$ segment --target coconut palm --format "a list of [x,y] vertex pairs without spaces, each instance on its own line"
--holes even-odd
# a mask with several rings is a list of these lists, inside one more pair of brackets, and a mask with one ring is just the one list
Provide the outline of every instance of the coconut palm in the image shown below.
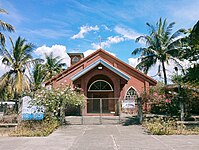
[[187,31],[184,29],[180,29],[175,32],[172,35],[172,29],[175,23],[176,22],[173,22],[168,25],[167,26],[167,21],[168,20],[164,19],[163,23],[161,17],[158,22],[157,22],[155,26],[148,23],[145,24],[149,27],[150,31],[149,35],[145,35],[141,36],[136,39],[136,42],[142,41],[146,42],[146,47],[137,48],[132,52],[133,56],[141,53],[140,59],[139,57],[140,63],[135,67],[137,68],[145,73],[147,73],[151,67],[152,67],[156,64],[158,64],[158,73],[160,76],[161,68],[163,73],[164,79],[164,83],[167,84],[167,77],[166,72],[165,63],[169,63],[169,60],[173,60],[177,65],[181,65],[176,61],[175,57],[177,55],[181,45],[180,39],[180,35],[181,35]]
[[[3,47],[5,44],[5,37],[3,33],[1,32],[3,31],[14,32],[15,30],[13,26],[1,20],[0,21],[0,41],[2,42],[0,42]],[[9,13],[5,10],[0,8],[0,14],[7,14]]]
[[181,56],[183,56],[179,58],[184,59],[186,59],[190,61],[195,61],[199,60],[199,21],[194,25],[193,29],[190,29],[189,31],[189,35],[183,38],[182,41],[184,47],[185,47],[184,51],[182,51]]
[[40,63],[35,63],[32,71],[32,89],[35,90],[39,89],[42,85],[43,81],[44,83],[45,76],[45,72],[44,65]]
[[22,37],[18,37],[18,38],[14,44],[13,41],[10,37],[10,39],[12,46],[11,51],[7,50],[4,46],[0,51],[2,56],[3,56],[2,61],[2,63],[10,69],[0,77],[0,90],[2,90],[7,87],[11,87],[14,94],[15,98],[19,97],[21,95],[22,91],[30,89],[29,88],[29,83],[28,78],[25,72],[26,70],[33,61],[31,54],[31,53],[33,50],[33,45],[28,43],[26,43],[26,40],[21,38]]
[[66,67],[66,63],[62,63],[62,59],[63,60],[62,58],[61,60],[59,56],[55,57],[54,58],[52,51],[49,55],[45,54],[46,62],[44,65],[44,66],[46,73],[45,80],[47,80],[51,78],[62,71],[63,71],[63,67]]

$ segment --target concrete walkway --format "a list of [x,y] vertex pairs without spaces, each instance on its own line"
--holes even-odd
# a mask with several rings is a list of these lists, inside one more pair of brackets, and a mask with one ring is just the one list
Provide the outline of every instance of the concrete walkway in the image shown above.
[[141,126],[135,125],[128,126],[116,125],[73,125],[69,126],[62,127],[58,129],[48,137],[37,137],[33,138],[25,137],[0,137],[0,150],[199,150],[199,136],[195,135],[186,136],[184,135],[160,136],[148,135]]

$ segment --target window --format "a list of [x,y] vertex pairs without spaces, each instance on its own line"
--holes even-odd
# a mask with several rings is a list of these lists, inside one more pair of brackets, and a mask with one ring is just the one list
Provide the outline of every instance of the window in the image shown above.
[[137,97],[137,93],[132,87],[127,91],[125,99],[128,100],[135,100],[138,96]]
[[88,91],[113,91],[113,88],[112,87],[107,81],[103,80],[96,80],[98,81],[94,81],[89,87]]
[[75,63],[79,61],[79,58],[75,56],[75,57],[72,58],[72,63]]

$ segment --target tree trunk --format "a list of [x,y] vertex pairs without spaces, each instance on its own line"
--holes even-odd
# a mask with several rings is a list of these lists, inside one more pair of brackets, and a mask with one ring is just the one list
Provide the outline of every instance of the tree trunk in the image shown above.
[[165,66],[164,62],[162,60],[162,66],[164,78],[164,82],[166,86],[167,84],[167,79]]

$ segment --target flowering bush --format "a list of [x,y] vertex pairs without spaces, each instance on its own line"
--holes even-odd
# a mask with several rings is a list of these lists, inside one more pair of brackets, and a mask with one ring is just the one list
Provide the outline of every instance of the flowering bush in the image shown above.
[[163,114],[172,116],[177,115],[179,115],[179,102],[177,98],[177,97],[170,95],[160,94],[155,93],[149,96],[149,97],[151,104],[151,112],[157,114]]
[[45,107],[45,112],[53,114],[56,118],[63,119],[65,108],[68,106],[79,106],[82,104],[83,100],[83,95],[75,91],[70,89],[70,87],[64,87],[66,88],[50,89],[52,90],[44,89],[40,89],[33,93],[34,101],[34,105],[41,105]]
[[150,112],[156,114],[169,115],[173,116],[174,115],[178,115],[179,113],[179,102],[176,96],[177,95],[170,94],[165,92],[164,85],[160,83],[159,82],[156,86],[151,89],[150,94],[146,97],[147,101],[147,102],[151,104],[151,107]]

